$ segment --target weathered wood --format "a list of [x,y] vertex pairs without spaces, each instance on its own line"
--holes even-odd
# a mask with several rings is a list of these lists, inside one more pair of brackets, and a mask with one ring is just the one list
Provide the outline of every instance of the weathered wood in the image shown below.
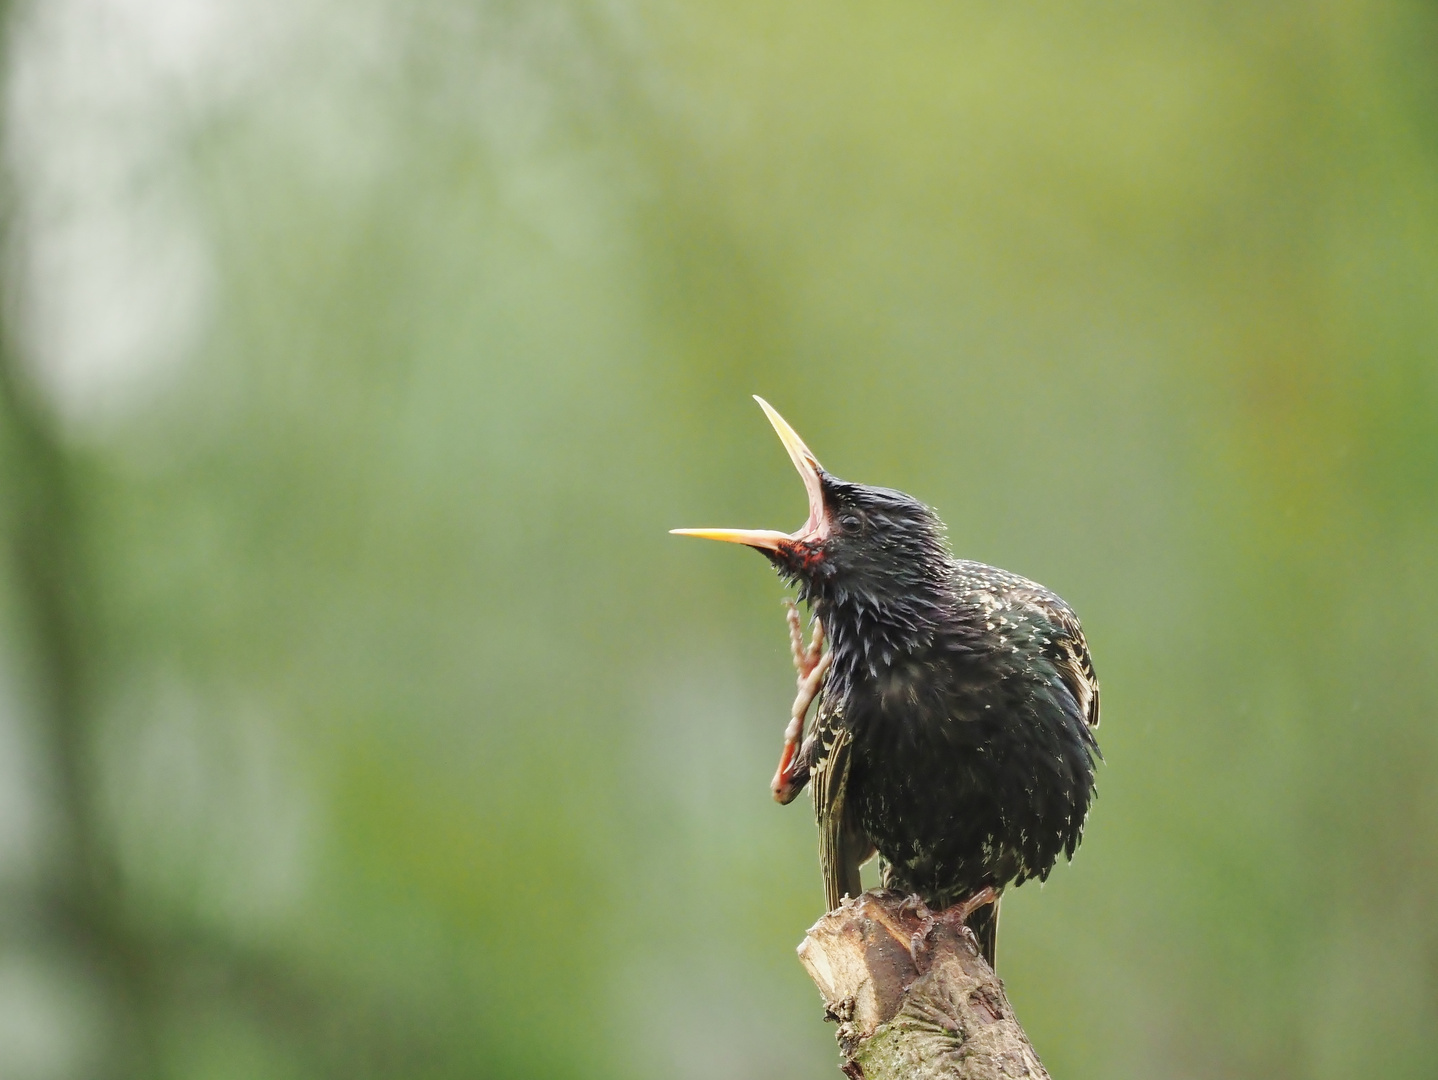
[[1046,1080],[1048,1076],[1014,1015],[1000,980],[979,954],[971,936],[931,913],[916,899],[877,889],[845,902],[815,923],[797,952],[825,1001],[827,1018],[837,1021],[843,1072],[853,1080]]

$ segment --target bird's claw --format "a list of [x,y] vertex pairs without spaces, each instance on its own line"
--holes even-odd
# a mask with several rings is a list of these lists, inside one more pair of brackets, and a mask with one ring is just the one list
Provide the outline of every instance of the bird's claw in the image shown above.
[[926,939],[926,934],[916,932],[910,935],[908,946],[909,953],[913,962],[917,968],[919,964],[919,957],[924,948]]
[[978,955],[981,951],[977,936],[973,929],[966,924],[959,924],[958,931],[966,946],[974,955]]
[[916,893],[912,893],[902,900],[898,909],[900,915],[913,915],[921,922],[928,924],[932,923],[933,919],[932,913],[920,895]]

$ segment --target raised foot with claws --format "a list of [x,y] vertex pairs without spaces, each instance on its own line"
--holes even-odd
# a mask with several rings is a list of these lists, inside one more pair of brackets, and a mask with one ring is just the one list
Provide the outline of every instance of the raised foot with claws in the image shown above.
[[795,602],[786,599],[785,604],[792,653],[797,675],[797,693],[791,709],[791,717],[784,733],[784,743],[778,768],[771,784],[771,790],[776,801],[785,805],[796,796],[807,780],[807,769],[799,753],[807,712],[819,692],[831,662],[831,654],[823,652],[824,638],[823,624],[816,619],[810,643],[804,644],[801,620]]

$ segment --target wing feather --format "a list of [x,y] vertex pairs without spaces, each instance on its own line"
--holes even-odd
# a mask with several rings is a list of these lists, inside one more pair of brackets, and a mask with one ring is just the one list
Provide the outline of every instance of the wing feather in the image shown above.
[[812,774],[812,791],[818,824],[820,861],[825,885],[827,908],[831,910],[837,908],[845,896],[858,896],[862,891],[859,866],[872,852],[872,846],[853,821],[847,805],[847,790],[852,764],[852,734],[834,713],[821,709],[816,735],[819,739],[818,761]]
[[1023,599],[1037,609],[1057,632],[1051,642],[1048,652],[1067,688],[1072,694],[1089,729],[1098,728],[1100,719],[1099,683],[1081,625],[1073,610],[1056,595],[1036,586],[1034,592]]

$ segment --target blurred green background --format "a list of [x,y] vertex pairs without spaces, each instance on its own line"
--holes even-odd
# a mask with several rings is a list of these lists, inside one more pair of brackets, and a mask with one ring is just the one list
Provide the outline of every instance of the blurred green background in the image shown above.
[[671,526],[795,527],[804,491],[749,394],[768,397],[838,475],[908,489],[940,510],[957,551],[1043,580],[1083,615],[1105,690],[1101,791],[1077,862],[1006,898],[1000,965],[1019,1015],[1056,1078],[1438,1076],[1438,68],[1438,9],[1431,3],[679,3],[672,0],[35,0],[8,11],[5,374],[0,419],[0,1074],[9,1079],[361,1077],[789,1078],[836,1076],[832,1030],[792,951],[822,906],[808,801],[779,809],[766,791],[793,689],[777,581],[753,553],[668,537]]

